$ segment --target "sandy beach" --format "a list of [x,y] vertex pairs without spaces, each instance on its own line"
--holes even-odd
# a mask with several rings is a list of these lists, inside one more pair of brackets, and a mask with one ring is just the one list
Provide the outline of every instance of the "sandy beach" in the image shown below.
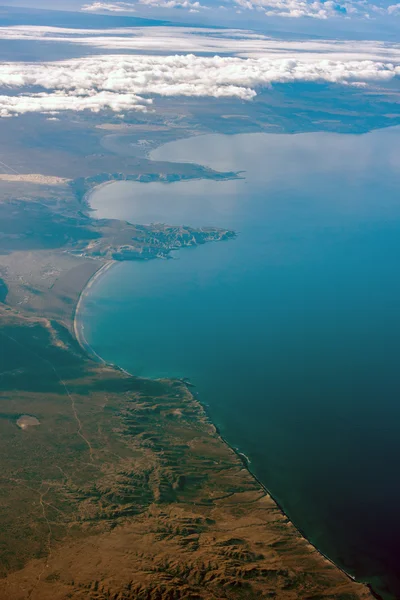
[[80,319],[80,314],[79,316],[80,309],[84,300],[87,296],[93,284],[113,266],[117,263],[114,261],[108,261],[100,266],[98,270],[92,275],[81,292],[75,309],[73,324],[73,329],[74,335],[83,350],[93,359],[103,364],[107,364],[91,347],[87,342],[84,333],[84,327]]

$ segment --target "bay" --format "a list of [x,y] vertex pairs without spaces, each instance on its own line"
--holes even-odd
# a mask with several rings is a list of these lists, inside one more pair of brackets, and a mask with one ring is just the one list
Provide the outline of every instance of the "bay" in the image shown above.
[[137,223],[163,222],[196,226],[211,225],[234,228],[239,236],[233,241],[211,244],[174,253],[174,260],[121,263],[96,282],[81,309],[87,341],[99,355],[137,375],[152,377],[189,377],[224,437],[248,456],[253,470],[292,519],[316,546],[356,577],[370,582],[385,599],[400,597],[400,561],[397,547],[400,531],[398,466],[400,457],[400,272],[400,128],[393,128],[356,136],[330,133],[295,134],[205,135],[166,144],[152,153],[154,160],[192,161],[219,170],[244,170],[242,180],[140,184],[133,182],[117,182],[96,190],[90,200],[98,218],[121,218]]

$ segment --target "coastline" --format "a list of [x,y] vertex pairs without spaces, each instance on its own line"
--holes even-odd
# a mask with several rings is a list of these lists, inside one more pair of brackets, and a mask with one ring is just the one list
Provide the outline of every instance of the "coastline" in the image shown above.
[[81,200],[81,203],[85,206],[85,210],[90,213],[95,211],[96,209],[92,208],[90,201],[92,195],[96,192],[105,187],[110,185],[116,181],[113,180],[109,180],[95,185],[86,191],[83,196]]
[[82,350],[91,358],[97,362],[106,365],[106,361],[92,349],[92,348],[88,343],[84,335],[84,327],[80,320],[79,313],[82,303],[88,295],[93,284],[116,264],[116,261],[107,261],[101,265],[89,279],[81,291],[74,311],[72,332],[75,338]]
[[[298,526],[294,524],[284,509],[282,505],[274,496],[266,486],[256,475],[251,468],[251,461],[240,449],[230,444],[222,435],[217,425],[214,424],[210,417],[206,407],[201,401],[198,396],[191,391],[189,387],[195,387],[191,383],[182,379],[176,379],[183,384],[193,400],[197,402],[203,411],[206,417],[208,422],[213,428],[216,434],[223,444],[229,448],[237,457],[243,466],[260,487],[272,500],[280,511],[288,520],[292,526],[303,539],[314,548],[322,558],[345,575],[348,579],[357,584],[364,585],[376,600],[384,600],[372,588],[370,584],[363,582],[359,582],[356,578],[335,562],[313,543]],[[130,373],[118,365],[105,361],[89,344],[84,335],[84,327],[80,319],[79,313],[82,303],[89,294],[93,284],[97,280],[111,269],[118,261],[107,261],[91,276],[82,290],[75,308],[73,323],[73,333],[76,340],[81,348],[88,357],[98,363],[115,369],[125,374],[130,377],[136,377],[134,374]]]
[[301,529],[299,526],[295,525],[286,512],[282,505],[253,471],[250,466],[250,459],[241,451],[237,447],[233,446],[224,438],[219,429],[211,420],[204,406],[198,398],[194,398],[199,402],[206,413],[209,421],[213,426],[218,436],[224,444],[228,446],[240,460],[245,468],[264,491],[273,501],[279,510],[288,520],[301,537],[317,551],[320,556],[337,569],[353,582],[360,584],[365,586],[376,600],[382,600],[384,599],[375,592],[370,584],[360,581],[359,581],[342,567],[336,563],[311,541]]
[[240,449],[230,444],[222,434],[219,428],[212,421],[205,406],[196,395],[194,397],[199,403],[207,416],[207,419],[214,428],[216,433],[223,443],[230,448],[239,459],[245,468],[264,491],[274,502],[282,514],[289,520],[291,524],[301,537],[309,543],[321,556],[333,566],[339,570],[352,581],[366,586],[374,597],[378,600],[384,600],[378,595],[377,595],[369,584],[363,582],[359,582],[356,578],[335,562],[315,545],[298,526],[294,524],[284,509],[282,505],[275,497],[266,486],[258,477],[250,467],[251,461]]
[[[88,213],[96,211],[91,205],[90,198],[91,200],[92,195],[105,187],[117,183],[125,182],[126,183],[160,183],[168,185],[179,182],[180,183],[190,183],[194,181],[200,181],[206,179],[212,180],[216,183],[233,180],[242,179],[246,179],[244,170],[239,170],[223,177],[205,178],[204,174],[194,175],[188,177],[180,176],[176,179],[169,179],[160,177],[152,179],[147,179],[133,178],[111,178],[100,183],[95,182],[85,191],[81,194],[79,194],[79,201],[85,208]],[[189,161],[185,164],[196,166],[196,163]]]

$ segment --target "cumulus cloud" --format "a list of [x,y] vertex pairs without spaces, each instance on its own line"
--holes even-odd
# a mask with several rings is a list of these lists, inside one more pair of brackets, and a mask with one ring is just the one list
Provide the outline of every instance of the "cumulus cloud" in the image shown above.
[[[386,82],[400,75],[400,65],[369,60],[354,60],[340,61],[321,59],[315,56],[311,59],[275,57],[271,58],[207,57],[190,54],[173,56],[107,55],[56,62],[39,63],[0,63],[0,88],[12,90],[14,94],[9,96],[5,94],[0,97],[0,116],[6,116],[28,112],[59,112],[69,110],[86,110],[96,111],[107,109],[117,112],[133,110],[147,110],[152,98],[158,96],[171,97],[175,96],[224,98],[229,97],[247,101],[253,99],[259,88],[278,83],[302,81],[317,82],[323,81],[341,84],[366,84],[372,82]],[[36,93],[29,93],[29,89],[34,89]]]
[[[190,97],[237,98],[246,102],[255,97],[260,89],[278,83],[304,81],[359,85],[366,85],[373,82],[384,83],[400,75],[400,44],[368,41],[303,40],[299,41],[275,39],[253,32],[240,30],[173,27],[146,27],[97,30],[79,30],[50,27],[12,26],[0,28],[0,39],[43,40],[57,42],[82,44],[103,49],[103,54],[63,61],[0,63],[0,116],[10,116],[30,112],[53,113],[88,110],[92,111],[109,110],[119,113],[134,110],[151,110],[153,98],[181,96]],[[107,50],[119,50],[120,54],[105,54]],[[128,49],[132,54],[124,54]]]
[[132,110],[147,111],[152,100],[140,98],[132,94],[121,94],[106,92],[82,94],[69,94],[61,91],[52,93],[24,94],[17,96],[0,95],[0,117],[8,117],[22,114],[30,112],[35,112],[47,114],[56,114],[65,111],[78,111],[89,110],[92,112],[98,112],[105,109],[108,109],[118,113],[127,110]]

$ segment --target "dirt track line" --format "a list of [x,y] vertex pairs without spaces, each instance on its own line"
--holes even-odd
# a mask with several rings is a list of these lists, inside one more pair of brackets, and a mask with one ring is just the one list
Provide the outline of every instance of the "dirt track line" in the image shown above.
[[28,595],[28,599],[30,598],[38,586],[45,571],[49,566],[49,560],[51,557],[51,552],[52,548],[51,544],[52,536],[52,531],[50,523],[47,517],[43,499],[50,489],[50,485],[45,492],[40,493],[39,503],[42,509],[43,517],[47,525],[48,529],[48,553],[44,561],[43,567],[37,577],[35,585],[30,590]]
[[94,461],[93,454],[93,449],[90,442],[82,432],[83,427],[78,415],[75,404],[75,401],[66,384],[59,374],[57,370],[51,362],[47,359],[41,356],[36,352],[32,350],[28,347],[23,345],[17,340],[11,336],[0,331],[0,334],[9,339],[29,352],[34,356],[38,358],[50,366],[56,376],[57,380],[61,383],[65,390],[70,400],[73,415],[77,423],[78,427],[77,433],[79,437],[83,440],[88,447],[89,450],[90,460],[93,464]]
[[[14,478],[4,476],[0,476],[1,478],[18,484],[38,494],[39,496],[39,504],[41,508],[43,517],[48,529],[48,535],[47,542],[48,552],[44,562],[43,567],[38,576],[35,585],[29,590],[27,598],[29,599],[39,584],[40,581],[43,574],[48,567],[52,552],[52,530],[51,525],[47,517],[45,505],[51,508],[58,510],[58,509],[43,499],[47,495],[51,488],[50,484],[45,491],[41,493],[40,489],[43,485],[43,482],[38,490],[31,487],[26,484],[22,481]],[[19,586],[22,591],[24,591],[23,588]]]
[[47,517],[45,506],[44,498],[50,490],[50,486],[48,486],[45,492],[41,492],[40,495],[39,499],[39,503],[41,507],[43,515],[43,517],[47,525],[49,531],[48,540],[48,554],[46,560],[46,568],[48,565],[48,560],[51,556],[51,546],[52,532],[51,525]]
[[[0,478],[16,484],[26,488],[27,489],[33,492],[38,494],[39,496],[41,495],[40,488],[36,489],[32,487],[27,485],[25,482],[15,478],[9,477],[0,474]],[[45,505],[61,514],[65,515],[66,513],[52,504],[43,500],[42,496],[42,501]],[[49,490],[51,486],[49,484]]]

